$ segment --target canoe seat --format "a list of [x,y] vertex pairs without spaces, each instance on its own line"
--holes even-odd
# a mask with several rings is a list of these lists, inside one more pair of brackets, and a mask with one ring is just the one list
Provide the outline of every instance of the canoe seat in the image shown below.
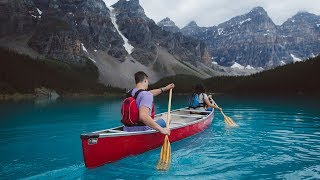
[[173,124],[184,125],[188,123],[178,122],[170,122],[170,124]]
[[111,129],[108,129],[107,131],[115,133],[123,133],[125,131]]

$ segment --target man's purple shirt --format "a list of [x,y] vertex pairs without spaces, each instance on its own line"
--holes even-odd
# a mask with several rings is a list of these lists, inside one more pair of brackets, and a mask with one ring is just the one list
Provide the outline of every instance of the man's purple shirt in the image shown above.
[[[147,107],[148,109],[149,107],[149,115],[151,116],[152,107],[153,101],[153,94],[149,91],[141,91],[138,96],[136,100],[137,106],[139,108],[143,106]],[[131,95],[134,96],[135,94],[139,89],[135,88],[134,88]]]

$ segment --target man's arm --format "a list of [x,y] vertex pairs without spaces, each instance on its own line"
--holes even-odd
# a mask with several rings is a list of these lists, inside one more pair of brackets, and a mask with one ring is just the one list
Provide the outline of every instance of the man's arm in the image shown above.
[[165,87],[164,87],[157,89],[150,90],[150,92],[154,95],[152,96],[156,96],[160,94],[165,91],[167,91],[174,88],[175,85],[172,83],[170,84]]
[[160,94],[165,91],[165,87],[162,87],[162,88],[150,90],[150,92],[154,95],[152,96],[156,96]]
[[156,123],[151,117],[149,114],[150,109],[147,107],[143,106],[139,108],[139,120],[145,124],[146,125],[152,128],[161,133],[166,135],[170,135],[170,129],[166,128],[163,128]]
[[221,111],[223,110],[219,107],[215,105],[217,104],[213,104],[208,100],[210,99],[204,99],[204,100],[206,104],[207,105],[213,108],[215,108],[219,110],[220,111]]

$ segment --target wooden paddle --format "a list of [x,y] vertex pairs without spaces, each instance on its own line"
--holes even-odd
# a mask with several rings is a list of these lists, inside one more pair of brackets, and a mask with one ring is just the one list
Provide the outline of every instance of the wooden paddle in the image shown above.
[[238,127],[238,125],[229,117],[224,114],[222,110],[221,112],[224,117],[224,120],[227,125],[234,127]]
[[[168,170],[171,162],[171,148],[168,136],[167,134],[164,139],[164,143],[161,149],[160,158],[156,167],[159,170],[164,171]],[[168,109],[166,123],[166,127],[169,128],[170,122],[171,101],[172,97],[172,89],[170,89],[169,96]]]
[[[229,117],[224,114],[222,110],[221,112],[224,118],[224,122],[228,125],[234,127],[238,127],[238,125]],[[214,104],[218,107],[219,107],[216,103]],[[212,98],[210,98],[213,102],[214,102]]]

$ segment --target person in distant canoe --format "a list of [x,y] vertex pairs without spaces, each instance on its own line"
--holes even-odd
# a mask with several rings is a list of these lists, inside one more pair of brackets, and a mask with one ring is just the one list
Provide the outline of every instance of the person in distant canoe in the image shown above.
[[162,119],[154,120],[154,106],[153,102],[154,98],[153,97],[158,95],[164,92],[174,88],[175,85],[172,83],[166,86],[161,88],[148,91],[148,77],[146,73],[140,71],[134,74],[136,86],[135,88],[131,90],[127,93],[127,97],[122,104],[122,108],[121,112],[122,116],[122,122],[124,126],[123,130],[129,132],[150,130],[151,128],[156,130],[165,135],[170,135],[170,129],[166,127],[166,122]]
[[219,109],[217,110],[222,111],[222,109],[215,104],[210,94],[209,97],[206,93],[206,89],[205,89],[204,85],[200,84],[196,84],[194,90],[194,92],[191,98],[189,106],[192,110],[193,109],[200,111],[211,111],[213,107],[214,108]]

